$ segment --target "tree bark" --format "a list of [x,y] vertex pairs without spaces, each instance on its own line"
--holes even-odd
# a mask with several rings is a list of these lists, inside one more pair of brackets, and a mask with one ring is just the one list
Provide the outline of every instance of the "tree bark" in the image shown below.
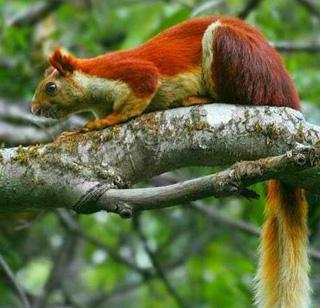
[[[301,151],[301,146],[307,146],[303,168],[292,168],[292,164],[271,175],[316,193],[320,184],[317,144],[320,134],[320,128],[305,121],[301,113],[289,108],[275,107],[253,107],[222,104],[211,104],[187,108],[179,108],[143,115],[126,123],[98,131],[75,135],[44,145],[0,149],[0,194],[1,198],[0,211],[16,211],[29,209],[74,208],[84,212],[90,212],[103,208],[120,214],[125,217],[132,215],[130,205],[108,201],[105,196],[112,189],[124,189],[135,183],[174,169],[189,166],[229,166],[237,162],[281,155],[291,150]],[[261,177],[257,177],[254,182],[258,182],[266,178],[263,173]],[[274,167],[270,166],[262,172],[269,172]],[[102,199],[108,206],[101,205]],[[248,184],[244,182],[243,187]]]

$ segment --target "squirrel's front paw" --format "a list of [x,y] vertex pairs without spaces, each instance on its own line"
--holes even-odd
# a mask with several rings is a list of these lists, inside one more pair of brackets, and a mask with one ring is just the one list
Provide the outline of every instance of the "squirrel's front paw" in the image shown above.
[[56,141],[61,141],[66,140],[66,139],[75,135],[79,133],[80,131],[81,130],[78,130],[74,131],[71,132],[69,131],[62,132],[56,139]]
[[108,115],[104,118],[91,121],[87,122],[87,123],[84,127],[84,128],[86,131],[97,130],[103,129],[119,123],[121,123],[128,119],[127,117],[122,117],[124,116],[120,113],[117,113],[115,112]]
[[101,120],[97,120],[89,121],[81,130],[82,132],[86,132],[89,131],[102,129],[108,126],[109,126],[104,119],[99,119]]

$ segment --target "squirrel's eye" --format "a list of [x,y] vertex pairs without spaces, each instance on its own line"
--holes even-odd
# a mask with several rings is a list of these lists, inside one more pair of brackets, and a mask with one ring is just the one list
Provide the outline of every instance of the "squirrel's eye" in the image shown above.
[[56,94],[57,90],[57,85],[53,82],[48,82],[45,87],[45,90],[47,94],[52,96]]

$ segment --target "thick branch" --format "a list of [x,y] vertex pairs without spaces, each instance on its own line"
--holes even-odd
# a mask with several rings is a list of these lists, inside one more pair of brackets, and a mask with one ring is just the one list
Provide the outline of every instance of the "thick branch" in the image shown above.
[[[100,131],[77,135],[47,145],[6,149],[0,150],[0,189],[1,201],[0,210],[4,211],[31,208],[37,209],[62,207],[69,208],[75,205],[84,205],[89,213],[102,207],[125,216],[130,215],[130,209],[122,204],[110,203],[104,195],[114,193],[114,189],[125,188],[129,185],[176,168],[199,165],[230,165],[241,160],[256,160],[264,157],[277,156],[293,149],[298,149],[302,144],[306,146],[317,144],[320,134],[320,128],[306,122],[300,113],[288,108],[252,107],[218,104],[212,104],[190,108],[182,108],[147,114],[124,124]],[[288,157],[276,157],[269,161],[271,165],[262,171],[261,175],[250,178],[243,172],[246,181],[237,184],[230,193],[242,193],[245,186],[274,176],[291,183],[312,191],[318,191],[319,181],[317,166],[318,151],[310,148],[306,156],[306,164],[301,167],[293,163]],[[215,187],[208,187],[206,194],[213,194]],[[314,159],[311,164],[309,153]],[[220,189],[221,195],[228,195]],[[224,175],[231,171],[226,170]]]

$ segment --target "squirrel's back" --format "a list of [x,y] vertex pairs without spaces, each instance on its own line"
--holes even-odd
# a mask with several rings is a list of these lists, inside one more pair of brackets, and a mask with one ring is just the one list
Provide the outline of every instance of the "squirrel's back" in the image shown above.
[[204,18],[197,18],[189,20],[165,30],[152,38],[143,44],[136,48],[121,51],[109,52],[103,55],[94,58],[86,59],[80,59],[79,65],[83,71],[96,75],[100,77],[104,77],[112,67],[124,59],[128,60],[132,59],[150,62],[156,66],[160,75],[171,76],[175,76],[183,72],[187,72],[198,69],[201,65],[201,58],[202,48],[201,41],[204,33],[211,23],[219,17],[206,17]]
[[[299,99],[291,78],[286,70],[278,53],[268,42],[260,31],[238,18],[219,16],[208,17],[192,19],[167,29],[140,46],[129,50],[112,52],[90,59],[77,59],[77,64],[83,72],[103,78],[115,78],[123,60],[130,61],[139,61],[152,64],[162,77],[174,78],[186,74],[204,74],[203,81],[210,95],[223,101],[232,103],[286,106],[296,109],[300,109]],[[133,76],[136,80],[139,76]],[[126,79],[128,74],[124,74]],[[126,80],[129,84],[131,80]]]

